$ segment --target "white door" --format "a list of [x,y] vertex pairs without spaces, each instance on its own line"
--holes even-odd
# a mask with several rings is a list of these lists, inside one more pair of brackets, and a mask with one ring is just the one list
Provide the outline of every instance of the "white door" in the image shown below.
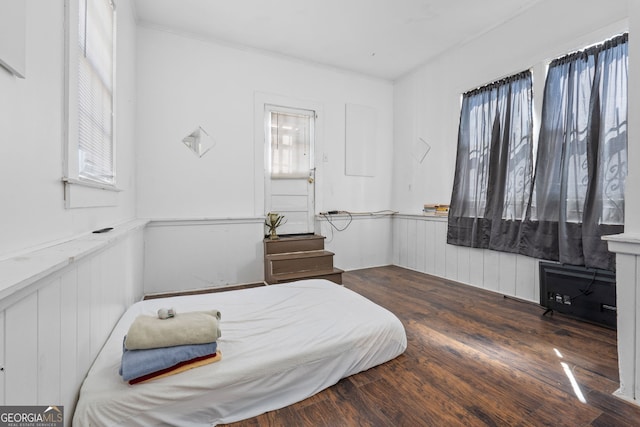
[[314,157],[315,111],[299,109],[270,105],[265,105],[267,169],[265,179],[265,204],[266,212],[276,212],[284,217],[284,224],[277,229],[278,235],[289,234],[305,234],[314,232],[314,208],[315,178]]

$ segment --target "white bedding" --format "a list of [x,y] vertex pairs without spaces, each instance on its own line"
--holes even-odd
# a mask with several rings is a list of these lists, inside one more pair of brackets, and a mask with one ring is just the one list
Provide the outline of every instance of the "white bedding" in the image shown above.
[[[140,301],[124,313],[90,370],[82,386],[73,421],[74,426],[143,425],[208,426],[245,419],[298,402],[336,383],[342,378],[362,371],[397,357],[406,349],[406,335],[402,324],[394,314],[352,291],[326,280],[307,280],[294,283],[234,291]],[[132,321],[140,314],[154,315],[161,307],[174,307],[177,313],[200,310],[219,309],[223,315],[220,324],[222,334],[217,346],[222,353],[222,361],[146,383],[129,385],[118,374],[122,349],[122,341]]]

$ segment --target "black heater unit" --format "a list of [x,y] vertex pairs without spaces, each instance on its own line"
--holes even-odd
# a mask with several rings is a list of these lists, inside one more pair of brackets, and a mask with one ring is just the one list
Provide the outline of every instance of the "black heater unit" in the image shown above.
[[547,309],[546,313],[552,310],[611,328],[616,329],[617,325],[616,292],[616,281],[615,272],[611,271],[547,262],[539,262],[540,288],[540,304]]

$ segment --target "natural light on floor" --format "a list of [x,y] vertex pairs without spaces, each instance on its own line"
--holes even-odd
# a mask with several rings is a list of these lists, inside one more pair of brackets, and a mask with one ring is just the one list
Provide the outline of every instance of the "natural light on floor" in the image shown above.
[[[579,385],[576,380],[568,364],[564,362],[561,362],[561,365],[573,388],[575,394],[578,399],[581,403],[586,403],[586,400],[581,390]],[[563,358],[562,354],[558,349],[554,348],[554,351],[559,358]]]

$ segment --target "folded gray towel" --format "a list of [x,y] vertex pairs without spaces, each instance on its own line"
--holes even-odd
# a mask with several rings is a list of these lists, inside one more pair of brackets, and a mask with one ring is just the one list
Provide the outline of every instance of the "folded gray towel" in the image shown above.
[[171,318],[161,319],[155,316],[140,315],[134,321],[130,327],[125,340],[125,348],[129,350],[135,350],[175,346],[179,345],[200,344],[215,342],[221,335],[219,326],[220,312],[216,310],[180,313]]

